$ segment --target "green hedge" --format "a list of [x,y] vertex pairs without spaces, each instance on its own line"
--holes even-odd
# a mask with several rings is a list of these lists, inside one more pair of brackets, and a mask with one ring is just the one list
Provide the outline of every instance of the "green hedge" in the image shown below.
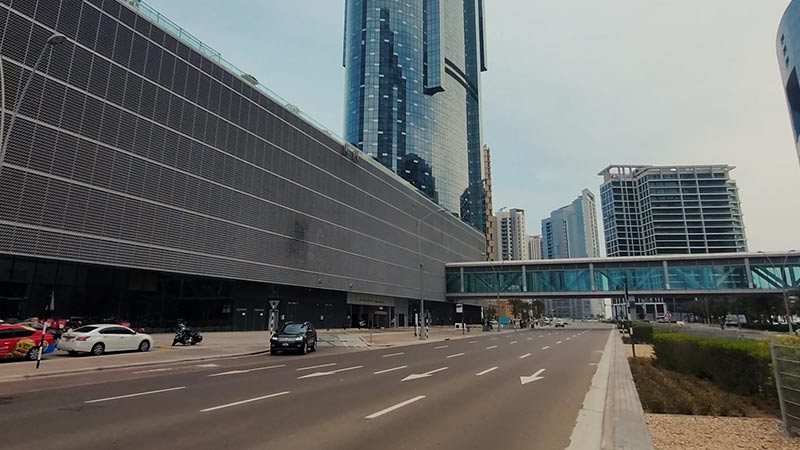
[[653,346],[657,365],[667,369],[708,379],[725,390],[733,393],[745,395],[756,395],[764,397],[773,397],[775,393],[771,368],[771,359],[768,343],[764,341],[741,339],[711,338],[691,336],[678,333],[656,334],[653,339]]
[[653,325],[649,323],[645,322],[638,321],[634,321],[632,324],[633,332],[633,336],[635,343],[648,343],[648,344],[653,342]]

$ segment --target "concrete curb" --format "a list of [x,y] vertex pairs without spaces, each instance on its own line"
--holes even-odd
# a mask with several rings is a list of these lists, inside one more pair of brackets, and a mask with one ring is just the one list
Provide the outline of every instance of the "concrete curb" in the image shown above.
[[42,378],[53,377],[98,371],[130,368],[152,366],[157,366],[190,362],[232,358],[262,354],[270,352],[267,350],[258,350],[260,351],[236,353],[228,355],[222,355],[195,357],[191,357],[174,360],[151,362],[142,362],[121,364],[86,368],[71,369],[50,373],[16,375],[8,377],[0,377],[0,383],[7,382]]
[[581,408],[578,413],[575,426],[570,437],[570,443],[567,450],[598,450],[602,449],[604,426],[604,419],[611,366],[612,357],[615,349],[614,342],[616,330],[612,329],[609,334],[601,359],[593,376],[591,385],[585,397]]

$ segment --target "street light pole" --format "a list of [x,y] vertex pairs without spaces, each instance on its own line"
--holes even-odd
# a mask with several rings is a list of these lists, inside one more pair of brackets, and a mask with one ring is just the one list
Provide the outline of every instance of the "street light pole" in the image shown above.
[[[42,49],[37,59],[32,67],[31,73],[27,79],[25,84],[20,92],[13,110],[10,117],[8,130],[0,141],[0,173],[1,173],[7,147],[9,141],[20,109],[25,96],[31,84],[36,72],[41,64],[47,51],[53,47],[62,43],[66,40],[65,36],[59,33],[55,33],[49,37],[45,45]],[[2,71],[2,57],[0,57],[0,81],[2,81],[2,106],[4,111],[5,105],[5,87],[6,83]],[[0,132],[2,132],[2,127],[0,127]]]
[[424,305],[424,279],[421,249],[421,223],[430,216],[437,213],[446,212],[444,208],[440,208],[435,211],[431,211],[420,219],[417,219],[417,231],[416,229],[418,245],[417,251],[418,255],[419,280],[420,316],[421,318],[420,323],[419,340],[426,340],[428,336],[427,335],[426,321]]
[[[786,317],[788,326],[788,330],[790,334],[794,334],[791,313],[789,307],[787,295],[788,289],[788,284],[786,278],[786,264],[788,260],[789,254],[797,252],[793,249],[788,251],[781,266],[782,295],[786,313]],[[757,252],[762,254],[766,257],[770,264],[770,265],[774,265],[768,255],[762,251]]]

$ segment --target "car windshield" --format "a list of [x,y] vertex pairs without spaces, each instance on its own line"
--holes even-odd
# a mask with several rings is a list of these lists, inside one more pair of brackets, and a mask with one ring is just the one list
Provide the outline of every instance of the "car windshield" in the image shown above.
[[286,324],[281,332],[283,334],[301,334],[305,332],[305,327],[301,324]]
[[98,328],[94,326],[84,326],[79,328],[78,328],[73,332],[80,333],[88,333]]

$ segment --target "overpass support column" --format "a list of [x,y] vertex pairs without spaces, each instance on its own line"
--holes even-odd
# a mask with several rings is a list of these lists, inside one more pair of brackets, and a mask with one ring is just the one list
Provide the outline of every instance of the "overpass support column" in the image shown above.
[[671,285],[669,277],[669,270],[667,261],[665,260],[666,261],[662,261],[662,265],[664,281],[664,286],[666,290],[667,290],[671,289]]
[[590,262],[589,266],[590,286],[591,291],[596,291],[596,286],[594,274],[594,264]]
[[753,289],[753,279],[751,270],[750,266],[750,262],[749,258],[744,258],[744,262],[747,280],[748,286],[748,288]]
[[465,292],[465,287],[464,268],[462,267],[460,267],[460,292],[463,293]]

